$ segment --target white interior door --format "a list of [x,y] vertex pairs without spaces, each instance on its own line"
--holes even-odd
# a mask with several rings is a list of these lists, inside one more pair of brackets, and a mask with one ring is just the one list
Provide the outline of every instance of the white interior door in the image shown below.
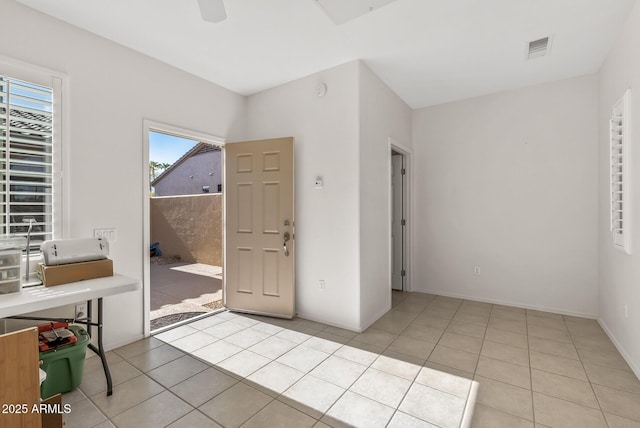
[[393,154],[392,157],[392,219],[392,250],[393,254],[392,261],[392,289],[397,290],[403,290],[404,268],[403,234],[404,228],[402,223],[404,218],[403,211],[403,158],[402,154]]
[[295,275],[294,214],[294,138],[275,139],[225,144],[225,217],[224,302],[226,307],[232,310],[280,317],[291,318],[295,315]]

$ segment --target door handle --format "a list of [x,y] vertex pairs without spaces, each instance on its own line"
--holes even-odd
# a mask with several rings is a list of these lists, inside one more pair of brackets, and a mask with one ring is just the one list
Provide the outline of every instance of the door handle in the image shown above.
[[287,230],[287,232],[284,232],[283,239],[284,239],[283,246],[284,250],[284,254],[285,256],[289,256],[289,251],[287,247],[287,241],[291,240],[290,239],[290,234]]

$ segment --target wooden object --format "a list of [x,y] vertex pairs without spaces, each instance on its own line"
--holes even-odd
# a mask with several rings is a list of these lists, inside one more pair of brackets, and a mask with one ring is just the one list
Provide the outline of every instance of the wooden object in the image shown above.
[[6,334],[0,336],[0,425],[4,428],[41,428],[41,414],[33,411],[35,405],[39,405],[40,388],[39,373],[38,333],[36,327]]
[[[61,428],[63,425],[63,420],[62,413],[42,413],[42,428]],[[55,406],[60,409],[62,408],[62,394],[57,394],[42,401],[43,404]]]

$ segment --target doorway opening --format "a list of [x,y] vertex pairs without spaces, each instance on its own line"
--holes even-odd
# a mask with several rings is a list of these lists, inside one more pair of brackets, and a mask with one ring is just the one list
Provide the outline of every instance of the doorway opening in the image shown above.
[[209,314],[222,307],[223,225],[223,203],[222,142],[212,137],[164,125],[145,127],[145,171],[148,176],[145,180],[145,273],[144,277],[145,297],[145,335],[158,332]]
[[391,164],[391,278],[391,289],[394,291],[408,291],[407,272],[408,259],[407,254],[407,217],[408,195],[407,170],[408,162],[407,153],[400,150],[392,145],[390,154]]

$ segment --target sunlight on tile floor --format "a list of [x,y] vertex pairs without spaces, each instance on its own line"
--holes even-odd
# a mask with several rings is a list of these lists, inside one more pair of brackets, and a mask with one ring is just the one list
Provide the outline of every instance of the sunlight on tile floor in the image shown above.
[[361,334],[301,319],[284,320],[222,312],[107,353],[115,385],[113,397],[105,397],[106,385],[98,358],[87,359],[81,388],[62,397],[73,406],[65,427],[295,427],[355,426],[372,427],[528,427],[640,427],[640,383],[596,321],[568,316],[417,293],[393,293],[393,309]]

